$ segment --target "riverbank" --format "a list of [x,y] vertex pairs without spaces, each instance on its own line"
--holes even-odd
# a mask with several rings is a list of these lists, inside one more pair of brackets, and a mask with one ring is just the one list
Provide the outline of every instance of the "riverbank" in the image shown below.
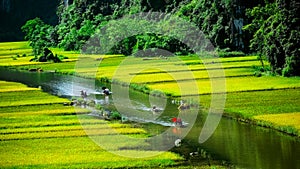
[[[205,58],[201,60],[197,57],[183,56],[185,57],[171,57],[167,59],[158,57],[148,60],[144,60],[140,58],[117,56],[89,55],[81,55],[77,52],[65,52],[58,49],[51,49],[59,55],[63,55],[68,59],[61,63],[54,64],[50,63],[29,62],[27,57],[18,59],[12,58],[5,54],[1,66],[8,66],[23,70],[28,70],[40,68],[45,71],[52,71],[60,73],[68,74],[97,79],[101,81],[119,83],[126,86],[130,84],[131,87],[143,92],[148,93],[152,90],[160,90],[170,97],[174,97],[200,95],[200,104],[207,108],[210,108],[211,94],[213,89],[211,83],[211,78],[215,79],[221,77],[220,72],[225,74],[225,80],[220,85],[226,85],[226,97],[225,115],[242,121],[249,122],[254,124],[276,129],[283,132],[300,137],[299,127],[300,119],[299,115],[300,109],[299,101],[300,77],[292,77],[288,78],[275,76],[265,75],[258,77],[255,76],[255,67],[260,66],[260,62],[256,56],[252,56],[228,58]],[[181,89],[190,89],[197,84],[198,90],[186,90],[182,91]],[[277,119],[285,119],[283,122]],[[85,62],[78,61],[79,58]],[[15,49],[20,49],[16,46]]]
[[[219,165],[221,163],[210,158],[208,162],[206,157],[199,155],[194,163],[188,161],[176,153],[170,152],[162,152],[150,150],[136,150],[133,148],[140,145],[130,142],[128,145],[123,139],[122,144],[115,144],[104,148],[96,144],[94,139],[98,137],[110,139],[114,139],[114,136],[109,127],[119,134],[137,138],[149,137],[158,131],[153,128],[161,126],[133,123],[121,123],[117,121],[107,121],[89,116],[91,110],[79,107],[70,106],[70,100],[50,95],[41,91],[41,89],[28,87],[22,84],[13,82],[0,81],[0,136],[1,168],[105,168],[195,168],[208,169],[213,167],[218,168],[227,168],[228,164]],[[132,158],[116,155],[122,153],[135,155]],[[146,156],[150,157],[136,159],[137,154],[139,157]],[[147,146],[146,142],[142,146]],[[208,154],[204,151],[200,151],[203,153]]]
[[[299,103],[300,97],[300,89],[296,88],[288,88],[284,89],[277,89],[261,91],[253,91],[241,92],[229,93],[227,94],[225,111],[224,116],[241,122],[273,129],[293,136],[300,137],[300,115],[299,111],[300,107]],[[209,107],[211,99],[210,96],[205,95],[201,96],[202,103],[205,107]]]

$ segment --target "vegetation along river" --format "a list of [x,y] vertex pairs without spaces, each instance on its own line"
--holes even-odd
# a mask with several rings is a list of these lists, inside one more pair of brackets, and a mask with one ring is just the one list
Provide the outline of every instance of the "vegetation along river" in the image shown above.
[[[300,161],[298,156],[300,153],[300,143],[299,138],[293,137],[273,130],[255,126],[250,124],[242,123],[226,118],[222,118],[215,132],[207,141],[202,144],[198,144],[198,139],[203,123],[205,120],[204,116],[199,113],[197,120],[193,127],[182,143],[183,145],[188,143],[190,147],[195,147],[195,152],[199,147],[211,153],[214,158],[226,160],[233,164],[239,168],[260,169],[293,169],[300,168]],[[91,80],[78,78],[76,77],[51,73],[39,73],[21,72],[9,70],[1,70],[0,79],[1,80],[20,82],[32,87],[40,87],[45,91],[58,96],[71,98],[73,95],[80,96],[80,89],[84,89],[89,93],[95,92],[95,88],[92,86],[88,86]],[[137,109],[148,111],[151,107],[148,96],[138,92],[130,91],[130,98],[133,106]],[[177,105],[171,100],[167,100],[167,105],[164,111],[166,111],[166,116],[160,117],[156,120],[151,122],[161,125],[167,126],[171,123],[172,113],[177,110]],[[103,104],[104,100],[103,97],[96,100],[98,103]],[[99,90],[104,85],[99,83],[95,85]],[[113,103],[112,96],[108,102]]]

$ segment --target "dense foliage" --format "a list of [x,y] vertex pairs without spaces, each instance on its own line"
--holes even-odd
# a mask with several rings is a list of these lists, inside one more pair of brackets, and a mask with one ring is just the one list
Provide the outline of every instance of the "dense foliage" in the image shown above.
[[27,23],[23,26],[22,27],[22,31],[26,34],[25,39],[30,41],[30,45],[33,49],[33,54],[36,56],[42,53],[44,47],[52,46],[51,45],[51,40],[50,35],[53,31],[53,27],[44,23],[41,19],[37,18],[25,22]]
[[[203,0],[172,0],[160,1],[138,0],[106,0],[102,1],[94,0],[61,0],[60,4],[57,9],[57,13],[59,20],[59,24],[54,27],[44,24],[45,28],[39,31],[45,33],[45,35],[39,35],[36,39],[23,28],[24,32],[28,35],[25,38],[33,42],[31,46],[35,48],[36,44],[44,44],[45,47],[50,46],[57,46],[67,50],[82,50],[94,53],[99,53],[99,48],[89,46],[101,46],[103,42],[103,38],[107,36],[106,40],[117,39],[122,36],[122,32],[130,29],[134,30],[139,24],[128,20],[117,20],[126,16],[140,13],[159,12],[165,14],[169,14],[183,18],[188,22],[196,25],[219,51],[241,51],[245,53],[254,52],[266,57],[271,64],[271,71],[288,76],[299,75],[299,50],[296,46],[299,42],[299,18],[297,14],[299,11],[299,3],[295,1],[279,0],[274,2],[262,1],[249,2],[244,0],[232,1],[234,0],[215,0],[211,1]],[[144,32],[129,36],[119,40],[110,49],[107,53],[121,53],[127,55],[135,54],[138,55],[148,55],[149,51],[156,55],[158,48],[173,54],[188,54],[194,52],[175,36],[168,36],[150,31],[147,32],[151,26],[143,26]],[[122,22],[111,29],[110,27],[103,32],[102,29],[109,24],[113,25],[116,20]],[[28,29],[35,24],[26,23]],[[163,20],[167,20],[167,15],[161,15],[164,16]],[[87,42],[94,44],[86,47]],[[35,41],[43,41],[42,43],[34,42]],[[39,48],[36,53],[41,53]],[[158,23],[164,28],[164,24]]]
[[251,47],[254,49],[258,49],[259,54],[266,56],[271,65],[272,71],[281,74],[285,76],[300,75],[300,51],[299,47],[297,47],[300,42],[300,20],[299,16],[300,8],[300,3],[295,0],[290,1],[284,0],[278,0],[273,3],[268,3],[264,6],[259,6],[252,9],[248,11],[248,15],[253,16],[253,22],[244,28],[254,32],[254,37],[251,41]]

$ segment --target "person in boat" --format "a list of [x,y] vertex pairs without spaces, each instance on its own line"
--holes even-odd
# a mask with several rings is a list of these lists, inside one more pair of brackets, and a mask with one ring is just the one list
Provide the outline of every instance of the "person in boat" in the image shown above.
[[82,90],[79,92],[81,92],[81,96],[83,99],[87,98],[87,94],[86,91]]
[[181,127],[182,126],[183,126],[181,118],[177,118],[177,120],[175,124],[176,125]]
[[110,90],[108,88],[104,87],[102,87],[103,93],[105,96],[111,95],[110,94]]
[[178,110],[185,110],[190,109],[190,106],[186,103],[182,103],[178,108]]
[[173,118],[172,119],[172,120],[176,127],[177,126],[182,127],[183,125],[181,118],[177,118],[175,117]]
[[155,106],[152,107],[152,112],[154,113],[158,113],[162,111],[162,110],[158,108]]

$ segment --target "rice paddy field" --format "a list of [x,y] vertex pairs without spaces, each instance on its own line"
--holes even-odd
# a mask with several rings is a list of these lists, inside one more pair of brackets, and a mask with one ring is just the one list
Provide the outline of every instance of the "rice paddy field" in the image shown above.
[[[161,90],[171,97],[189,96],[200,95],[201,104],[208,109],[210,105],[211,97],[211,93],[220,92],[226,92],[226,99],[225,114],[246,121],[251,121],[256,124],[273,128],[299,136],[300,88],[300,77],[294,77],[287,78],[265,74],[261,76],[255,76],[256,67],[262,65],[256,56],[247,56],[227,58],[221,58],[190,56],[172,57],[165,58],[157,57],[148,58],[132,57],[127,57],[120,55],[94,55],[80,54],[80,52],[68,52],[57,49],[52,49],[53,53],[67,57],[62,63],[47,63],[29,62],[31,57],[28,48],[27,42],[19,42],[15,43],[0,43],[0,66],[11,66],[18,69],[27,70],[34,68],[41,68],[45,71],[54,71],[59,73],[72,74],[84,77],[102,79],[118,82],[122,84],[138,84],[134,86],[145,86],[150,90]],[[26,57],[13,57],[17,53],[21,56],[26,53]],[[266,60],[264,65],[268,66]]]
[[[99,136],[113,138],[110,131],[107,126],[111,127],[118,133],[134,137],[147,137],[146,131],[141,128],[132,127],[130,124],[123,124],[97,119],[87,115],[91,111],[81,108],[75,108],[64,104],[70,101],[64,98],[60,98],[44,93],[39,89],[31,88],[19,83],[0,81],[0,159],[0,168],[105,168],[156,167],[171,166],[183,159],[179,155],[169,152],[142,151],[130,150],[131,149],[120,150],[123,145],[115,145],[111,147],[111,150],[103,149],[87,136],[87,132],[91,135],[95,137]],[[139,159],[119,156],[114,153],[127,150],[127,153],[143,155],[160,154],[152,157]]]

